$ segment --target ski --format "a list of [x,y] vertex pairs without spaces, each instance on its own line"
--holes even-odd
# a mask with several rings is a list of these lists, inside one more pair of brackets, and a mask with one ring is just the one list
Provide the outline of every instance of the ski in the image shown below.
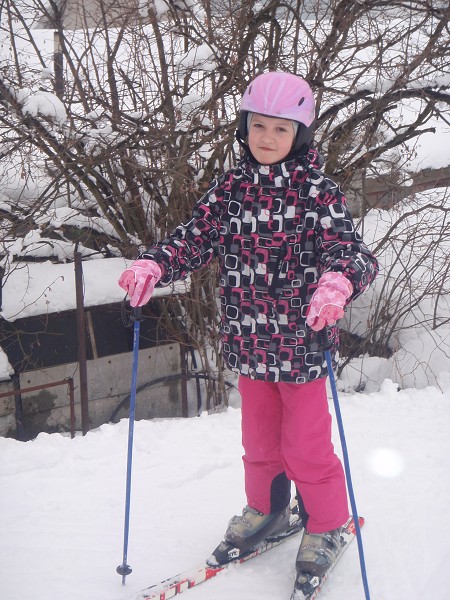
[[[334,568],[350,544],[356,538],[356,527],[352,516],[345,524],[341,533],[342,547],[336,559],[322,577],[301,575],[297,579],[290,600],[312,600],[316,599],[326,581]],[[359,524],[361,528],[364,523],[364,518],[359,516]]]
[[242,554],[237,548],[229,551],[229,561],[224,564],[215,565],[211,562],[212,557],[199,566],[188,570],[139,592],[134,598],[134,600],[167,600],[176,596],[187,590],[199,585],[204,582],[209,580],[232,566],[241,564],[264,553],[303,531],[303,527],[301,521],[297,515],[287,530],[277,536],[269,537],[254,548]]

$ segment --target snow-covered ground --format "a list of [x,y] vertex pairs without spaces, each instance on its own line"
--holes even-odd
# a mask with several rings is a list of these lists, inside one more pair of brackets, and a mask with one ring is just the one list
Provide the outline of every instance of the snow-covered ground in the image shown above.
[[[72,440],[59,434],[40,434],[35,440],[24,443],[0,437],[0,569],[1,597],[8,600],[127,600],[141,589],[202,562],[221,538],[229,517],[244,505],[239,399],[235,393],[228,412],[188,419],[142,421],[135,423],[128,564],[134,569],[123,587],[115,568],[122,563],[128,421],[105,426]],[[450,534],[450,481],[449,456],[450,392],[432,388],[399,390],[390,380],[383,381],[380,391],[369,394],[340,394],[340,398],[358,508],[366,519],[363,538],[372,600],[449,600],[447,568]],[[276,549],[185,593],[186,600],[275,600],[288,599],[293,579],[297,540],[293,539]],[[361,600],[364,596],[359,568],[357,545],[353,544],[323,590],[322,600]],[[340,446],[336,430],[335,447],[340,454]]]

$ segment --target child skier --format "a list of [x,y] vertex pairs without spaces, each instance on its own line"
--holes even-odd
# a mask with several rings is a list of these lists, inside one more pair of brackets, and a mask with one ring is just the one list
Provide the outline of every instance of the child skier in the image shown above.
[[[288,525],[291,482],[295,484],[305,530],[297,557],[297,571],[321,576],[331,564],[340,548],[340,529],[349,517],[344,472],[331,442],[331,424],[326,391],[326,363],[316,332],[326,327],[335,353],[337,342],[336,321],[342,317],[346,305],[370,285],[378,270],[378,263],[355,230],[344,196],[338,185],[321,171],[321,158],[311,147],[315,117],[314,95],[304,79],[285,72],[269,72],[258,76],[248,87],[242,99],[237,137],[244,150],[244,158],[215,181],[194,207],[190,221],[181,225],[166,239],[147,250],[120,276],[119,285],[128,292],[132,306],[141,306],[149,301],[155,286],[165,286],[208,264],[215,257],[219,262],[223,353],[229,367],[239,373],[239,389],[242,399],[242,433],[247,504],[240,516],[232,517],[225,535],[225,544],[246,551],[270,535],[284,531]],[[223,543],[215,551],[220,563]]]

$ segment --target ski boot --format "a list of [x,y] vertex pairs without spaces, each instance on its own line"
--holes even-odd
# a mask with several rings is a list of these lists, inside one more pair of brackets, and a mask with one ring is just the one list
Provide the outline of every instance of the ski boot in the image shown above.
[[291,600],[307,598],[311,597],[315,590],[320,584],[323,577],[333,564],[340,552],[344,543],[341,537],[341,527],[331,531],[318,534],[309,533],[305,530],[296,559],[296,580]]
[[279,534],[287,530],[290,524],[291,511],[289,506],[280,512],[265,514],[251,507],[247,506],[243,509],[242,515],[232,517],[229,523],[224,539],[214,551],[207,563],[220,565],[225,564],[249,552],[265,539]]

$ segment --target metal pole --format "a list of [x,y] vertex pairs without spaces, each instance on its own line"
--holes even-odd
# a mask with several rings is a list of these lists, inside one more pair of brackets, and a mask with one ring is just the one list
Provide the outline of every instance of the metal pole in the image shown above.
[[75,439],[75,416],[74,393],[74,383],[72,377],[67,379],[69,395],[70,415],[70,425],[71,439]]
[[81,422],[83,436],[89,431],[89,414],[88,397],[87,374],[86,347],[86,336],[83,289],[83,276],[81,254],[76,251],[74,255],[77,316],[78,350],[79,377],[80,383]]
[[15,409],[16,431],[17,440],[22,441],[28,441],[29,438],[24,424],[24,419],[22,398],[21,394],[19,373],[14,373],[12,379],[15,391],[14,393],[15,399]]
[[182,416],[188,418],[188,406],[187,383],[187,355],[183,340],[180,343],[180,351],[181,373],[181,390],[182,412]]

